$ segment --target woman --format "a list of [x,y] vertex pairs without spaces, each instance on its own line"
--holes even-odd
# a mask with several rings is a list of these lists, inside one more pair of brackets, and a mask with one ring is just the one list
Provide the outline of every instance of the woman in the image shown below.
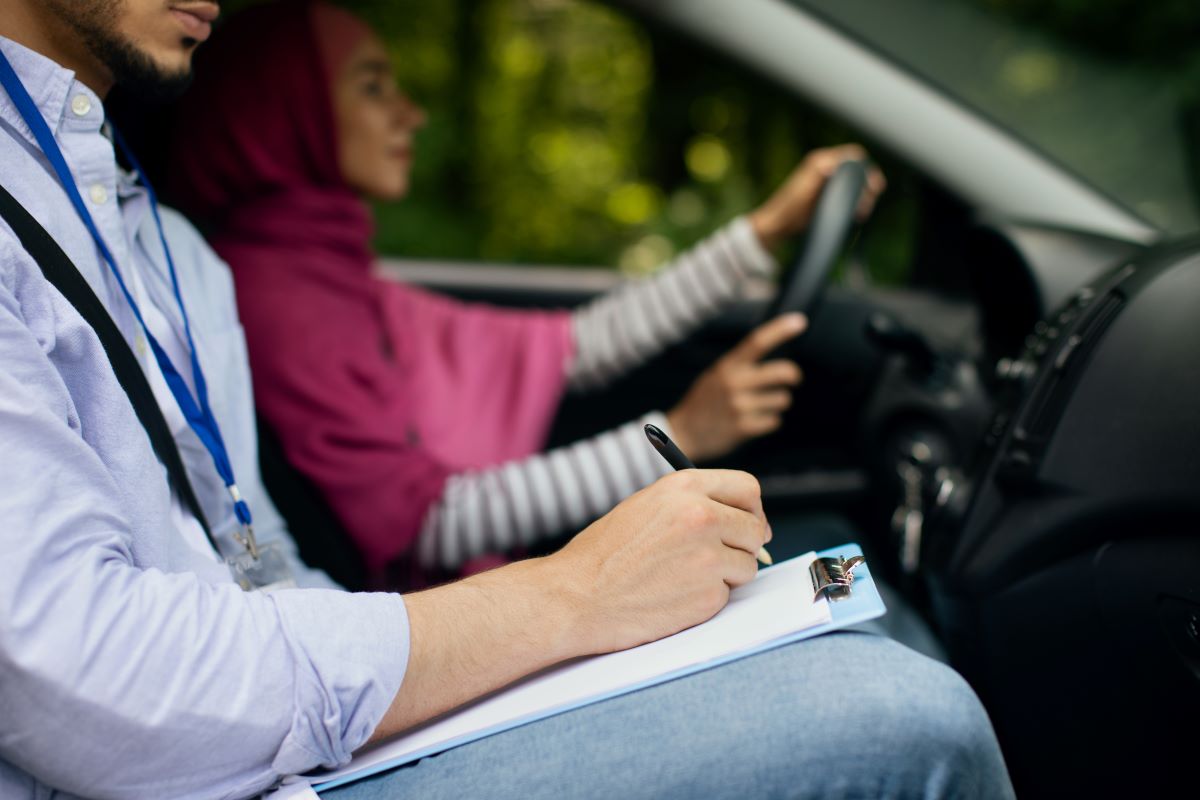
[[[679,405],[569,447],[539,454],[563,391],[598,387],[681,338],[739,296],[747,279],[772,272],[771,245],[803,228],[820,185],[841,159],[862,154],[856,147],[816,152],[763,207],[721,230],[654,279],[617,290],[574,312],[513,311],[467,304],[373,276],[372,222],[364,199],[398,199],[407,192],[413,133],[424,123],[424,113],[397,90],[385,48],[365,22],[320,0],[260,5],[235,18],[215,37],[197,65],[197,81],[182,109],[173,161],[177,201],[211,230],[211,243],[233,269],[260,411],[277,432],[289,461],[320,487],[377,579],[410,586],[495,563],[486,559],[545,537],[577,529],[668,469],[646,444],[640,428],[648,420],[668,430],[682,449],[701,461],[777,428],[801,376],[798,366],[784,359],[758,363],[766,352],[803,331],[805,320],[797,314],[771,321],[697,380]],[[883,184],[877,172],[863,201],[864,214]]]

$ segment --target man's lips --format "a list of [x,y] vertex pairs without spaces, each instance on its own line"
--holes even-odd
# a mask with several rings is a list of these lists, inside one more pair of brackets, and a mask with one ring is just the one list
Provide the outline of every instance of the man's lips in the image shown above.
[[204,41],[211,35],[212,27],[212,22],[216,20],[220,12],[219,6],[210,2],[173,6],[170,11],[180,24],[187,36],[198,41]]

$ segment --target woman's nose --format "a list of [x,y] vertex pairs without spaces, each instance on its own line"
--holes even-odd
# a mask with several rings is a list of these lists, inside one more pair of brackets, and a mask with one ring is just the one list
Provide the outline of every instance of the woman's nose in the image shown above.
[[399,105],[399,121],[407,128],[414,129],[419,129],[425,125],[427,118],[425,110],[406,95],[401,95]]

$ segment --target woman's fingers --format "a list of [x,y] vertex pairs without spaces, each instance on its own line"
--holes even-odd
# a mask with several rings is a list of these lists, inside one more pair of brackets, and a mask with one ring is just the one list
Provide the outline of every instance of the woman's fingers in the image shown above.
[[743,413],[750,416],[771,413],[780,413],[788,409],[792,403],[792,395],[790,391],[783,389],[746,393],[746,398],[741,401]]
[[867,183],[859,200],[856,211],[856,217],[861,222],[868,218],[872,211],[876,202],[887,186],[886,178],[878,167],[872,165],[868,168]]
[[740,425],[740,429],[746,438],[757,438],[777,431],[782,426],[782,415],[778,413],[764,413],[745,418]]
[[808,324],[804,314],[792,313],[782,315],[755,328],[734,348],[699,377],[679,404],[668,412],[667,419],[680,445],[696,459],[702,461],[721,456],[748,439],[779,427],[778,417],[791,403],[790,390],[804,379],[799,365],[787,359],[775,359],[761,363],[762,358],[787,340],[802,333]]
[[801,313],[788,313],[779,316],[757,327],[740,342],[726,357],[735,361],[753,363],[757,362],[780,345],[802,333],[807,327],[807,318]]
[[785,359],[777,359],[757,364],[746,370],[740,377],[739,389],[757,390],[767,387],[793,387],[799,385],[803,379],[803,371],[795,362]]

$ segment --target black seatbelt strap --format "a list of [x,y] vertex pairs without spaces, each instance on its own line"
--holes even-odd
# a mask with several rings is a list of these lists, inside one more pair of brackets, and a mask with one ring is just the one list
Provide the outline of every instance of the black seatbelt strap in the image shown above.
[[149,438],[154,451],[166,469],[170,480],[191,513],[196,517],[219,557],[220,551],[190,481],[174,439],[146,377],[136,357],[110,315],[83,276],[51,236],[4,187],[0,185],[0,214],[14,231],[24,248],[37,262],[45,277],[70,302],[98,336],[116,376]]

